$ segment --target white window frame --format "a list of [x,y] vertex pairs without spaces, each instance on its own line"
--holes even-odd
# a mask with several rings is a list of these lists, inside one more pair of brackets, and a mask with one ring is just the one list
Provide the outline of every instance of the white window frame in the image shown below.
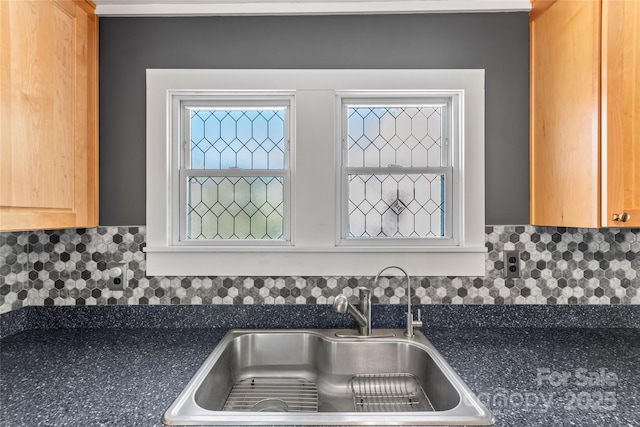
[[[463,94],[459,91],[412,91],[341,91],[337,93],[339,134],[336,139],[340,156],[337,177],[340,186],[338,207],[339,227],[336,240],[339,246],[454,246],[459,243],[460,223],[460,202],[461,196],[459,176],[460,172],[460,150],[459,145],[461,129],[460,100]],[[406,238],[374,237],[360,238],[348,237],[348,209],[349,203],[348,178],[349,172],[372,173],[382,172],[386,174],[402,173],[441,173],[445,175],[445,236],[440,238]],[[442,167],[355,167],[345,166],[348,158],[347,109],[354,106],[394,106],[403,107],[428,104],[440,104],[447,110],[441,136],[447,157],[446,166]]]
[[[225,275],[234,276],[316,275],[323,276],[373,276],[383,265],[398,264],[415,276],[481,276],[485,274],[484,207],[484,70],[176,70],[147,70],[147,223],[146,270],[148,275],[181,276]],[[340,244],[337,238],[340,227],[339,206],[341,153],[336,138],[341,133],[336,106],[337,93],[378,92],[458,94],[460,103],[459,196],[458,240],[452,245],[410,245],[399,242],[382,245],[366,245]],[[287,93],[295,97],[295,131],[292,137],[296,142],[291,165],[296,173],[291,187],[292,199],[291,245],[237,245],[177,244],[174,238],[176,194],[172,178],[175,173],[171,94],[182,92],[225,91],[234,93],[271,91],[275,93]]]
[[[292,183],[295,178],[291,159],[295,154],[295,144],[292,138],[294,132],[295,114],[294,97],[292,92],[277,91],[233,92],[224,90],[194,91],[180,91],[168,91],[171,107],[170,122],[172,139],[171,148],[170,165],[172,223],[171,228],[172,244],[176,246],[273,246],[294,244],[291,233],[293,216],[292,207]],[[283,239],[186,239],[186,210],[187,176],[241,176],[245,177],[276,176],[283,176],[283,221]],[[284,170],[237,169],[193,169],[189,167],[191,151],[190,118],[188,111],[192,108],[266,108],[285,109],[285,153]],[[175,196],[179,197],[176,203]]]

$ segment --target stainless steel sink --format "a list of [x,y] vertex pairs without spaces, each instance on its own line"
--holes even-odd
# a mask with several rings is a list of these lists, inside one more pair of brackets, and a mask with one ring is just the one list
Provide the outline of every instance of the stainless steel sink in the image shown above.
[[233,330],[226,335],[164,415],[164,424],[209,425],[221,424],[318,425],[393,425],[492,425],[494,418],[446,362],[424,335],[418,332],[412,340],[405,338],[402,330],[376,330],[373,336],[365,338],[350,335],[354,331],[336,330]]

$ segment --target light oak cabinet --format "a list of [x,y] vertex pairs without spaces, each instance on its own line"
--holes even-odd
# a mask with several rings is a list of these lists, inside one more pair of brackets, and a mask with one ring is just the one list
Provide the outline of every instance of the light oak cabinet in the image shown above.
[[21,0],[17,1],[0,1],[0,230],[28,230],[73,227],[91,227],[97,225],[98,189],[97,100],[97,19],[94,13],[95,5],[88,1]]
[[640,227],[640,0],[534,0],[531,18],[531,222],[536,225],[584,227]]

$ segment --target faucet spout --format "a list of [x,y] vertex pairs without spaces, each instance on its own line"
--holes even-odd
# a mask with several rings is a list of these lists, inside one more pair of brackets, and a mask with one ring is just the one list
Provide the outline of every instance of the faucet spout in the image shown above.
[[420,312],[418,312],[418,320],[414,321],[412,312],[411,301],[411,280],[409,274],[402,268],[398,266],[387,266],[378,272],[374,280],[374,286],[377,285],[379,279],[383,272],[390,269],[396,269],[401,271],[405,275],[407,286],[407,315],[405,336],[410,338],[414,337],[414,327],[419,327],[422,325]]

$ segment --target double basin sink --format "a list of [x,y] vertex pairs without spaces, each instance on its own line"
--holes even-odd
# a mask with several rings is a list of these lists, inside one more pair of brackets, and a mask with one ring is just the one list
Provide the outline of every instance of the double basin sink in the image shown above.
[[331,330],[233,330],[226,335],[164,415],[164,424],[193,425],[265,424],[271,425],[493,425],[493,416],[469,389],[422,333],[417,332],[414,338],[406,338],[401,330],[376,330],[374,336],[363,338],[353,335],[353,331]]

